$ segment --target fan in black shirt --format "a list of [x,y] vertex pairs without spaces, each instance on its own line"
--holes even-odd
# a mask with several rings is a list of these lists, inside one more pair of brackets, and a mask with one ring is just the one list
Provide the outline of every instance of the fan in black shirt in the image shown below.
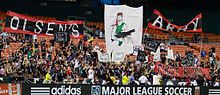
[[2,41],[0,43],[0,56],[1,58],[1,53],[3,50],[4,45]]
[[113,85],[114,83],[111,79],[109,75],[106,75],[106,80],[107,84]]
[[41,49],[43,50],[41,50],[42,54],[42,58],[45,59],[46,57],[46,47],[44,46],[43,45]]

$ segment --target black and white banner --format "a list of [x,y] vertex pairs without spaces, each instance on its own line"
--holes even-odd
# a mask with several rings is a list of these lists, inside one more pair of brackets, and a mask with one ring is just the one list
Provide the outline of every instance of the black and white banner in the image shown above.
[[66,21],[68,22],[53,20],[43,20],[32,18],[32,17],[20,14],[9,11],[8,11],[5,24],[5,28],[4,31],[7,32],[17,33],[28,34],[33,34],[42,35],[51,36],[55,33],[53,32],[66,32],[70,33],[72,39],[73,38],[82,38],[83,30],[83,21]]
[[160,44],[160,42],[152,40],[145,40],[144,44],[145,42],[145,49],[146,49],[150,51],[156,52],[156,51]]
[[182,26],[178,26],[169,22],[158,10],[154,10],[153,14],[150,21],[148,23],[148,27],[158,29],[165,31],[181,32],[202,32],[202,15],[201,13],[199,14],[193,19],[188,23],[186,25]]
[[143,51],[140,50],[138,51],[137,60],[142,62],[145,61],[146,61],[146,56],[147,54]]

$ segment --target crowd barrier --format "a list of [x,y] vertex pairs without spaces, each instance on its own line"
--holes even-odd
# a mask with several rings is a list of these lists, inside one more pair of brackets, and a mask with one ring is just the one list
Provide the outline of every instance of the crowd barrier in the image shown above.
[[219,95],[220,93],[220,87],[206,87],[200,86],[202,87],[188,86],[164,86],[136,85],[97,85],[79,84],[0,84],[0,95]]

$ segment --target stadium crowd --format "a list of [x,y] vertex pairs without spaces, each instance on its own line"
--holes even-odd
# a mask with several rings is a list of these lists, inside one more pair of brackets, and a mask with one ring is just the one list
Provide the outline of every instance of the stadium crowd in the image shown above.
[[[10,55],[9,58],[5,58],[1,57],[0,62],[0,78],[3,78],[8,83],[22,82],[31,83],[50,83],[57,84],[61,83],[78,84],[104,84],[127,85],[174,85],[174,81],[181,81],[187,83],[184,85],[190,85],[209,86],[207,85],[219,86],[220,74],[219,69],[220,65],[220,60],[215,55],[215,49],[213,48],[207,53],[202,50],[200,59],[197,55],[196,57],[192,51],[186,51],[185,56],[181,55],[177,52],[174,60],[168,60],[163,52],[161,54],[161,63],[173,66],[173,67],[184,66],[206,67],[210,68],[211,72],[212,80],[207,80],[201,73],[197,78],[193,79],[185,78],[186,79],[181,79],[173,77],[162,76],[161,74],[154,72],[155,64],[153,56],[148,50],[145,50],[146,54],[146,61],[142,62],[136,60],[136,57],[131,54],[126,56],[125,61],[118,63],[111,63],[99,62],[98,59],[97,52],[104,52],[99,46],[95,45],[91,42],[88,44],[84,44],[88,41],[84,40],[80,40],[78,44],[72,42],[64,43],[57,43],[53,40],[48,41],[51,43],[47,44],[45,39],[38,39],[34,40],[25,38],[24,40],[10,40],[22,43],[21,48],[17,52]],[[161,51],[167,52],[167,46],[160,46]],[[206,56],[209,56],[209,62],[202,61]],[[8,48],[1,41],[1,47]],[[55,44],[59,44],[59,48],[55,48]],[[3,34],[0,40],[4,39]],[[10,44],[10,41],[7,42]]]

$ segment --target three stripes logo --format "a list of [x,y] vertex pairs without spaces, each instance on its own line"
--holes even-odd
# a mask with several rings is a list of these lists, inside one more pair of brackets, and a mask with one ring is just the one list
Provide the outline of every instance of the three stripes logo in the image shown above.
[[209,89],[209,94],[207,95],[220,95],[220,89]]
[[81,93],[81,86],[65,85],[48,85],[50,86],[46,85],[48,86],[43,86],[39,87],[41,86],[35,87],[37,86],[29,87],[31,88],[30,93],[32,93],[27,95],[81,95],[82,91]]
[[31,95],[50,95],[50,87],[31,87]]

